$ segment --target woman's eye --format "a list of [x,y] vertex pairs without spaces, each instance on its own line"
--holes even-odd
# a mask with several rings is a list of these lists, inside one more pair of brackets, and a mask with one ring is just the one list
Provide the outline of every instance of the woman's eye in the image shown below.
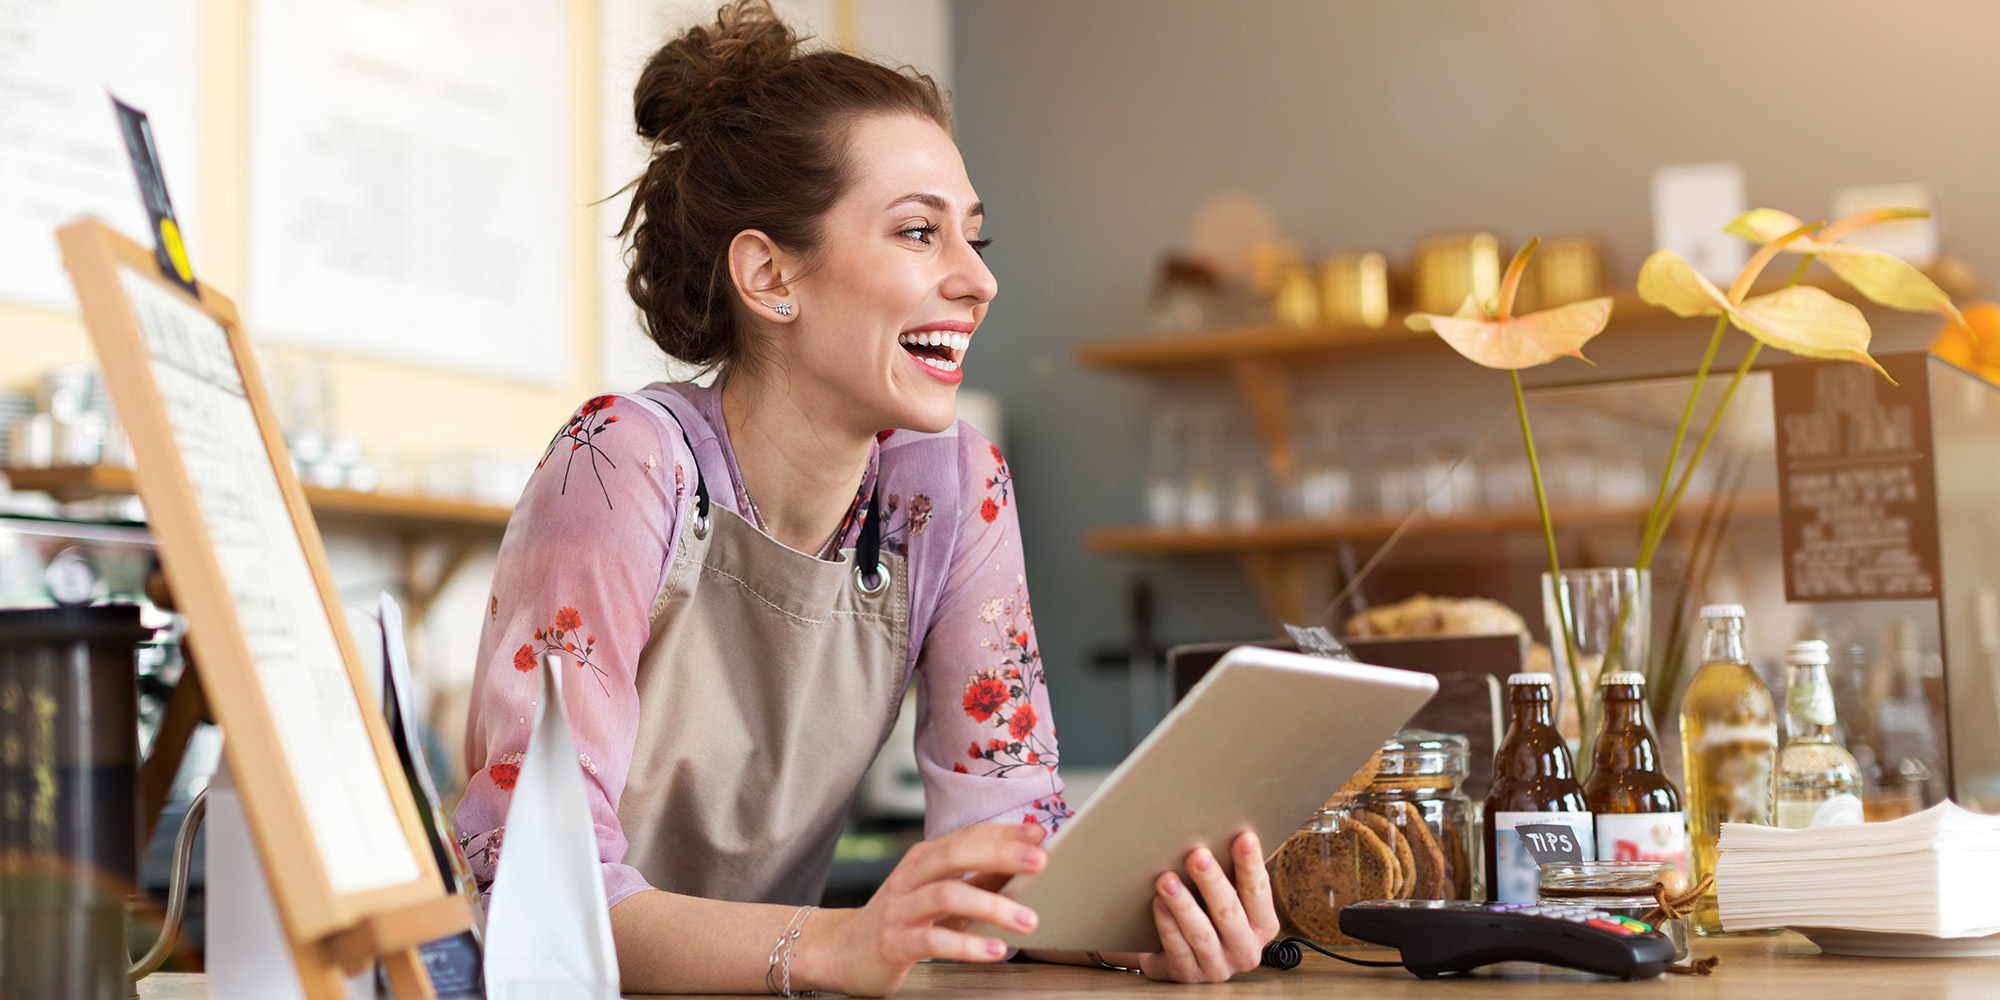
[[932,238],[939,231],[939,227],[932,225],[915,227],[902,231],[899,235],[907,237],[917,242],[928,245],[932,242]]
[[970,240],[969,245],[982,257],[987,248],[991,246],[993,240],[989,238]]

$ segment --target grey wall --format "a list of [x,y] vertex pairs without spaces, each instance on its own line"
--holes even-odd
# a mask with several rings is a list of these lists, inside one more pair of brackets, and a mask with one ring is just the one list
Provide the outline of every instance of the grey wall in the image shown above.
[[[1649,172],[1661,163],[1737,160],[1748,170],[1750,201],[1817,218],[1840,186],[1918,180],[1935,186],[1948,248],[1983,274],[2000,276],[2000,200],[1990,180],[2000,144],[2000,85],[1991,60],[2000,6],[1976,2],[1909,3],[1682,0],[1667,4],[1532,0],[1503,3],[1139,0],[957,0],[953,25],[960,141],[998,243],[988,254],[1003,289],[968,366],[968,384],[997,392],[1005,401],[1036,616],[1069,763],[1113,762],[1128,749],[1133,720],[1122,675],[1086,669],[1085,650],[1122,639],[1124,581],[1141,570],[1159,582],[1162,632],[1171,639],[1246,637],[1272,630],[1243,573],[1230,561],[1141,563],[1089,555],[1081,546],[1088,528],[1139,520],[1148,409],[1167,394],[1229,394],[1220,382],[1157,383],[1078,368],[1075,345],[1142,330],[1151,276],[1160,253],[1181,243],[1195,208],[1222,191],[1241,190],[1264,200],[1309,251],[1375,246],[1401,258],[1414,238],[1437,229],[1490,226],[1509,240],[1582,229],[1604,237],[1625,288],[1650,246]],[[1310,381],[1399,435],[1472,439],[1504,410],[1506,379],[1453,359],[1357,365],[1316,371]],[[1619,327],[1591,349],[1600,373],[1564,361],[1534,373],[1542,381],[1692,367],[1689,343]],[[1920,343],[1933,322],[1877,322],[1878,347]]]

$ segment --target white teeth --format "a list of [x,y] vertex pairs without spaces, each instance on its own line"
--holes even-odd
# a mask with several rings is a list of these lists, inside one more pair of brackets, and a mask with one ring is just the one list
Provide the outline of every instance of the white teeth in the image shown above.
[[961,352],[968,349],[971,335],[932,331],[920,333],[907,333],[899,335],[899,343],[920,346],[946,347]]
[[956,372],[961,365],[955,361],[943,361],[927,357],[918,357],[917,360],[936,369],[946,372]]

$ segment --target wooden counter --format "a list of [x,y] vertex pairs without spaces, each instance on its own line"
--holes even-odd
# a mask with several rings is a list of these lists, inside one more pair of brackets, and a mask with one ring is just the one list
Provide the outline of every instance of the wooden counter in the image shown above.
[[[1870,959],[1823,956],[1803,937],[1789,935],[1696,942],[1697,955],[1718,955],[1722,962],[1711,977],[1669,975],[1632,984],[1524,963],[1489,967],[1473,975],[1421,981],[1401,970],[1351,967],[1310,953],[1298,970],[1257,970],[1223,986],[1193,987],[1151,983],[1135,975],[1063,966],[922,964],[916,967],[897,997],[1020,1000],[1117,994],[1168,998],[1227,997],[1231,1000],[1304,997],[1463,998],[1502,996],[1549,998],[1659,997],[1758,1000],[1797,996],[1820,1000],[1910,1000],[2000,996],[2000,958],[1914,959]],[[204,996],[201,975],[159,974],[140,983],[143,1000],[195,1000]],[[1389,953],[1355,953],[1360,957],[1390,957]]]

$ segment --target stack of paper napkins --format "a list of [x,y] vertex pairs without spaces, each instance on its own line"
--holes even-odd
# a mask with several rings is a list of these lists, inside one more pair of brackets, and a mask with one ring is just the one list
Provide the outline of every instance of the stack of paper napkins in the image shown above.
[[2000,932],[2000,817],[1973,813],[1947,802],[1920,813],[1886,822],[1792,830],[1749,824],[1722,824],[1716,882],[1721,922],[1730,931],[1789,926],[1916,934],[1944,938],[1982,937]]

